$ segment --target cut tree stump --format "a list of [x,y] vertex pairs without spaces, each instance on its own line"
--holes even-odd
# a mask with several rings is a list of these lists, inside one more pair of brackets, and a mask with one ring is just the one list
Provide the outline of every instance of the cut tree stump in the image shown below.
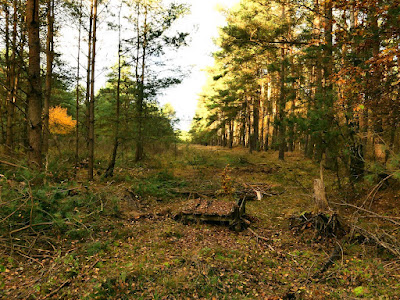
[[330,212],[331,210],[327,201],[325,189],[325,187],[323,175],[323,167],[322,162],[321,160],[320,167],[320,179],[315,179],[314,182],[314,193],[313,197],[315,202],[317,212],[320,213]]
[[177,214],[174,219],[184,223],[197,222],[211,223],[227,225],[236,231],[240,231],[244,229],[247,224],[242,218],[245,213],[245,201],[241,201],[238,203],[212,199],[194,199],[196,200],[189,201],[182,211]]

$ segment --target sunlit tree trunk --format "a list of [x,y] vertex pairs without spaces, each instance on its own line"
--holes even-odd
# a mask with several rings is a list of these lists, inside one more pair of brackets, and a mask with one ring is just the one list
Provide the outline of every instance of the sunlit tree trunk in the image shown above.
[[94,4],[93,0],[91,0],[90,11],[89,19],[88,36],[88,54],[87,56],[86,83],[85,108],[86,108],[86,118],[85,122],[86,126],[86,138],[87,148],[89,148],[89,130],[90,124],[89,126],[90,121],[89,114],[90,116],[89,108],[90,104],[91,88],[91,78],[92,46],[92,41],[93,35],[92,37],[93,23],[93,4]]
[[89,152],[88,179],[93,181],[94,165],[94,152],[95,140],[94,129],[95,117],[94,113],[95,101],[95,94],[94,90],[95,78],[95,64],[96,52],[96,48],[97,16],[97,0],[93,0],[93,24],[92,43],[91,66],[91,84],[90,91],[89,114],[89,128],[88,132]]
[[46,155],[48,151],[49,143],[49,137],[50,133],[49,128],[49,110],[51,98],[52,88],[53,67],[54,55],[54,45],[53,41],[54,31],[54,0],[47,0],[47,28],[46,51],[46,67],[45,92],[43,112],[43,123],[44,128],[43,133],[43,153]]
[[6,49],[5,54],[7,73],[6,79],[6,83],[8,88],[6,102],[7,109],[6,138],[5,149],[8,154],[12,153],[14,149],[14,126],[15,108],[16,98],[18,86],[18,79],[19,77],[16,72],[16,67],[17,63],[16,59],[17,45],[17,34],[18,12],[18,0],[13,0],[13,27],[12,34],[11,55],[11,59],[9,56],[9,26],[8,22],[9,17],[8,8],[5,8],[6,16],[6,27],[5,31],[6,39]]
[[259,131],[260,111],[260,98],[257,94],[256,96],[252,96],[254,97],[253,104],[253,149],[257,151],[261,150],[260,149],[259,144]]
[[[286,55],[286,45],[282,43],[281,52],[281,58],[280,81],[280,92],[278,108],[279,134],[278,138],[279,148],[279,159],[284,161],[284,156],[286,149],[286,123],[285,119],[286,97],[285,83],[286,77],[286,67],[285,63]],[[286,13],[285,2],[282,6],[282,20],[286,20]]]
[[40,45],[39,28],[40,24],[39,17],[39,0],[27,0],[26,5],[26,20],[28,35],[29,56],[28,77],[28,92],[27,96],[28,108],[28,141],[29,145],[28,152],[28,163],[31,168],[41,169],[42,165],[42,90],[40,72]]
[[81,41],[82,19],[82,0],[80,2],[79,10],[79,14],[78,43],[77,64],[76,88],[76,121],[75,142],[75,170],[79,169],[78,168],[79,160],[79,122],[80,100],[80,63]]
[[240,123],[240,146],[241,144],[244,148],[246,144],[246,123],[247,105],[246,101],[243,101],[242,105]]

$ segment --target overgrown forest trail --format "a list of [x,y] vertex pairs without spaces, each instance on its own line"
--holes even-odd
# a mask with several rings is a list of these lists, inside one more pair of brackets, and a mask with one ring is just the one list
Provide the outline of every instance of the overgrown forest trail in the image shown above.
[[[94,211],[86,210],[77,221],[71,214],[67,219],[78,224],[67,232],[67,238],[57,239],[62,250],[50,248],[56,238],[42,239],[39,245],[32,242],[30,251],[12,244],[14,254],[1,256],[1,277],[4,282],[0,295],[5,299],[256,299],[337,299],[366,298],[398,299],[400,295],[400,262],[371,242],[354,240],[345,242],[316,235],[311,222],[304,222],[296,229],[290,229],[289,218],[313,210],[313,180],[319,177],[319,166],[297,153],[288,153],[285,161],[279,161],[276,152],[260,152],[252,154],[241,148],[230,150],[218,147],[181,146],[175,155],[158,157],[140,166],[118,168],[112,181],[99,180],[89,186],[74,182],[58,201],[74,205],[73,212],[81,212],[91,207]],[[236,232],[221,224],[191,223],[187,224],[174,220],[174,216],[183,209],[190,199],[217,199],[228,202],[235,201],[235,196],[253,193],[254,197],[246,203],[246,219],[251,221],[249,228]],[[340,202],[339,198],[344,196],[338,192],[335,176],[325,170],[324,176],[329,200]],[[333,250],[340,243],[340,254],[333,265],[321,273]],[[340,211],[346,217],[354,211]],[[398,209],[391,211],[391,215],[400,215]],[[256,191],[264,196],[257,201]],[[87,204],[96,198],[94,207]],[[392,234],[398,233],[398,228],[392,228]]]

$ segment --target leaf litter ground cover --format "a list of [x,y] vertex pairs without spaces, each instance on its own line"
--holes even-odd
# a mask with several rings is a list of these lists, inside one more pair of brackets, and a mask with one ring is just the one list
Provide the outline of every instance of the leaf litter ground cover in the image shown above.
[[[145,168],[141,167],[139,177],[135,171],[135,167],[119,170],[115,181],[106,182],[100,181],[88,187],[95,193],[100,192],[106,197],[112,197],[113,201],[103,201],[117,205],[114,214],[101,215],[90,235],[63,238],[59,248],[48,255],[35,258],[22,257],[4,250],[0,261],[1,295],[4,299],[247,299],[350,299],[355,298],[378,299],[398,299],[400,295],[400,261],[373,244],[367,243],[349,243],[343,246],[343,251],[336,263],[320,276],[315,276],[327,260],[336,244],[334,239],[317,240],[313,231],[305,226],[304,230],[289,230],[289,218],[312,209],[312,189],[313,179],[318,177],[319,167],[296,153],[290,154],[284,162],[278,162],[276,153],[269,152],[249,154],[243,149],[226,150],[215,147],[191,146],[190,150],[182,148],[177,158],[161,159]],[[183,224],[172,219],[175,215],[198,197],[201,191],[216,191],[214,197],[234,201],[224,194],[224,187],[229,183],[234,191],[245,184],[258,187],[262,184],[271,187],[277,192],[246,204],[246,213],[251,221],[250,230],[235,232],[224,226],[199,223]],[[325,173],[329,199],[340,196],[335,191],[333,174]],[[229,164],[229,182],[223,182],[222,174]],[[182,196],[176,189],[192,190],[194,194]]]

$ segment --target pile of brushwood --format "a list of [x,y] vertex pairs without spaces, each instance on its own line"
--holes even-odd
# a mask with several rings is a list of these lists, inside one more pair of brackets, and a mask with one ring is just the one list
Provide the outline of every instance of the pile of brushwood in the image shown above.
[[[306,230],[313,229],[314,233],[313,241],[318,242],[329,240],[335,245],[329,258],[313,277],[316,278],[321,275],[340,258],[343,258],[346,244],[356,243],[373,244],[396,257],[400,257],[400,242],[397,237],[400,229],[400,222],[393,218],[387,216],[381,215],[363,207],[343,202],[342,203],[332,202],[337,208],[344,207],[349,208],[353,210],[351,217],[347,216],[341,216],[339,212],[332,209],[326,198],[324,182],[321,167],[321,179],[314,179],[314,197],[315,205],[314,212],[305,212],[297,216],[290,216],[289,221],[290,229],[294,230],[298,233],[302,232]],[[385,226],[375,226],[373,229],[358,225],[358,220],[364,218],[370,218],[372,217],[377,218],[385,222],[388,222],[395,226],[390,233],[384,230]]]

